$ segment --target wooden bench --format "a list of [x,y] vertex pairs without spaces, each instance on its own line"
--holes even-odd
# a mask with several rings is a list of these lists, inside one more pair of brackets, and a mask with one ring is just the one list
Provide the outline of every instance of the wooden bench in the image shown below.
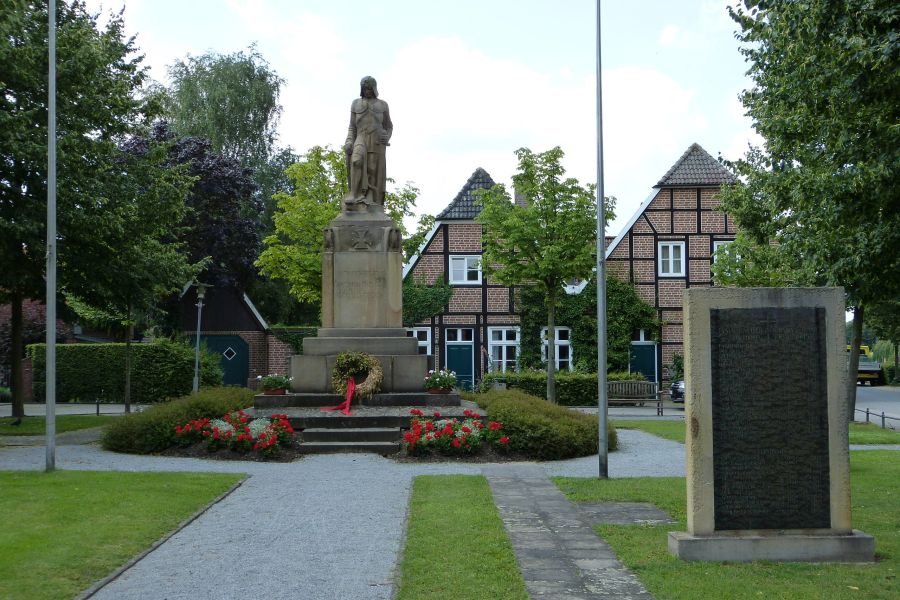
[[609,381],[607,384],[607,401],[609,406],[618,405],[626,405],[643,406],[647,403],[652,402],[656,402],[657,415],[663,415],[662,399],[656,383],[649,381]]

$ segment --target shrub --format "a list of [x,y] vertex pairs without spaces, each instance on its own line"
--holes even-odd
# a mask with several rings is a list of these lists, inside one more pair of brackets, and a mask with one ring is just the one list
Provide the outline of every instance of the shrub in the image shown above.
[[[515,389],[491,391],[479,394],[461,394],[465,399],[475,402],[485,411],[489,419],[503,423],[503,430],[508,437],[510,450],[541,460],[557,460],[591,455],[598,452],[598,420],[596,416],[582,414]],[[608,450],[614,450],[618,447],[615,429],[608,425]]]
[[[120,402],[124,401],[125,355],[126,345],[121,343],[104,344],[66,344],[57,346],[57,402],[66,402],[99,399],[103,402]],[[131,401],[135,403],[153,403],[185,395],[191,391],[194,371],[194,348],[185,343],[162,339],[149,344],[132,344]],[[34,378],[33,388],[35,400],[43,401],[45,397],[45,358],[46,348],[44,344],[28,345],[28,355],[32,359]],[[222,374],[218,356],[202,351],[200,370],[201,386],[222,385]]]
[[11,402],[12,398],[11,390],[6,387],[0,387],[0,402]]
[[[597,405],[597,373],[573,373],[559,372],[556,376],[556,382],[557,404],[564,406],[582,406]],[[490,373],[485,376],[484,381],[486,385],[498,380],[505,380],[507,388],[519,389],[531,395],[546,399],[546,373],[542,371],[527,371],[523,372]],[[607,381],[640,380],[646,379],[641,373],[615,372],[608,372]]]
[[215,418],[252,405],[254,392],[245,388],[229,387],[203,388],[197,393],[156,405],[143,412],[126,415],[114,421],[107,427],[101,440],[103,448],[111,451],[141,454],[160,452],[176,444],[177,440],[176,427],[196,419]]

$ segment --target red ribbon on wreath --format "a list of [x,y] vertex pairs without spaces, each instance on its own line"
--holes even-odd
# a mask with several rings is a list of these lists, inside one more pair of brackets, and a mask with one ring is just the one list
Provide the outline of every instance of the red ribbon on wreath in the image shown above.
[[340,411],[345,415],[350,415],[350,406],[356,387],[355,381],[352,377],[347,380],[347,387],[346,398],[344,402],[336,406],[330,407],[322,407],[321,410],[330,411]]

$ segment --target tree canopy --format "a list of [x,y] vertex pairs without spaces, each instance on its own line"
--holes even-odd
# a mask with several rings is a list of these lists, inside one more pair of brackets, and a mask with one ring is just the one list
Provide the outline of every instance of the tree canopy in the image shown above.
[[[81,1],[57,3],[57,169],[58,287],[76,295],[102,294],[125,282],[105,278],[103,267],[129,251],[117,243],[130,244],[131,237],[122,238],[123,232],[144,227],[133,219],[139,213],[137,187],[168,214],[184,208],[178,180],[147,162],[125,160],[119,144],[156,116],[158,107],[153,96],[142,93],[146,75],[133,40],[126,37],[121,14],[113,15],[102,30]],[[0,300],[10,299],[12,306],[13,415],[22,416],[21,344],[23,299],[44,297],[46,237],[48,83],[48,15],[45,3],[15,2],[3,9],[0,23],[0,254]]]
[[[900,57],[900,6],[891,0],[808,0],[804,2],[768,2],[744,0],[728,10],[741,29],[738,34],[754,85],[741,98],[755,127],[765,140],[765,148],[751,148],[744,159],[733,164],[744,183],[722,190],[723,207],[734,216],[742,229],[760,245],[776,239],[785,252],[797,258],[804,283],[843,286],[855,314],[854,348],[858,347],[866,305],[897,296],[900,290],[900,197],[897,193],[900,169],[900,71],[896,68]],[[854,375],[859,353],[851,351],[850,398],[855,398]]]
[[172,119],[172,129],[181,137],[201,137],[210,141],[215,152],[257,170],[263,168],[275,152],[276,129],[282,109],[278,101],[284,80],[273,71],[253,45],[246,50],[224,55],[213,52],[175,62],[169,69],[171,81],[167,111]]
[[[548,339],[555,339],[555,309],[564,284],[571,279],[588,279],[595,265],[596,237],[596,211],[595,188],[592,183],[583,188],[575,178],[566,178],[561,162],[564,153],[558,146],[545,152],[536,154],[526,147],[516,151],[519,163],[518,172],[512,177],[516,193],[525,199],[524,205],[515,203],[502,183],[480,193],[481,211],[476,219],[483,227],[484,250],[482,268],[489,278],[505,285],[518,285],[529,283],[538,287],[544,296],[547,309]],[[547,399],[555,402],[555,345],[548,344]],[[607,203],[607,219],[613,219],[614,202]]]

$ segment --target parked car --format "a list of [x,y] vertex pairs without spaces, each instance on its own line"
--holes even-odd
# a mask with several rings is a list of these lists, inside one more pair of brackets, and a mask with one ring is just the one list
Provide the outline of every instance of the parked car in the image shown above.
[[685,384],[684,380],[676,380],[671,384],[670,389],[670,396],[672,401],[678,403],[683,403],[685,396]]

